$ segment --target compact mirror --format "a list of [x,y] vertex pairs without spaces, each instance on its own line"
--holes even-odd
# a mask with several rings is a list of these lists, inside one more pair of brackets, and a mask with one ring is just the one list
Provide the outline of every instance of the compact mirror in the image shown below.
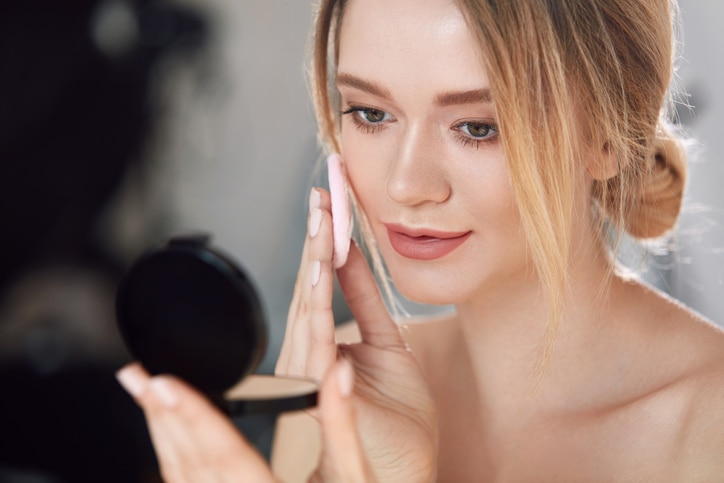
[[254,374],[265,352],[267,343],[267,329],[260,300],[252,283],[241,269],[229,256],[210,246],[209,235],[177,236],[147,251],[133,264],[120,283],[116,299],[116,314],[120,332],[129,351],[152,374],[168,373],[178,376],[197,388],[230,415],[269,414],[302,409],[316,405],[318,385],[310,380]]

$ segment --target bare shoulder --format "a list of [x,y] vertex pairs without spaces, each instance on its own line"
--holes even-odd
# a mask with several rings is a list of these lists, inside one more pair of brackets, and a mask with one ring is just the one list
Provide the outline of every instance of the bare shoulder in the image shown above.
[[647,331],[656,347],[657,359],[652,361],[669,374],[668,381],[660,392],[664,399],[674,402],[667,407],[679,409],[673,412],[681,424],[678,451],[680,467],[688,480],[711,481],[721,478],[724,473],[724,331],[716,324],[684,306],[679,302],[644,285],[635,288],[644,317],[647,321]]
[[682,382],[687,386],[701,386],[700,390],[710,390],[724,391],[724,385],[712,385],[713,380],[721,381],[724,376],[724,330],[712,321],[690,309],[671,297],[643,284],[634,284],[633,295],[636,299],[640,311],[636,315],[645,321],[642,326],[648,340],[657,348],[651,355],[659,358],[655,363],[661,367],[661,359],[669,359],[662,367],[668,368],[673,380]]
[[691,403],[689,407],[688,422],[682,442],[683,453],[692,474],[699,473],[703,479],[718,479],[724,475],[724,332],[709,322],[694,315],[693,330],[691,350],[700,351],[690,375],[684,380],[683,387],[687,390]]
[[675,299],[645,284],[631,280],[624,280],[620,283],[626,290],[626,298],[620,299],[627,308],[633,319],[637,319],[635,325],[644,331],[648,339],[663,351],[669,351],[684,364],[682,368],[699,370],[710,366],[719,367],[724,356],[724,330],[712,321],[686,307]]
[[706,367],[688,379],[684,385],[686,397],[689,403],[681,440],[681,455],[682,467],[687,477],[696,475],[698,481],[713,481],[721,478],[724,473],[724,357],[712,362],[711,367]]

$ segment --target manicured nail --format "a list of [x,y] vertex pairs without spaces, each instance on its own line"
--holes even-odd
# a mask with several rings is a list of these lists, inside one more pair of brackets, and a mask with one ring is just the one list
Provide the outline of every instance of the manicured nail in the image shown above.
[[127,365],[116,373],[116,378],[124,389],[132,396],[136,398],[140,397],[145,391],[147,386],[147,382],[138,368],[134,365]]
[[321,265],[320,261],[314,261],[312,267],[311,272],[312,282],[312,286],[316,286],[318,284],[321,274]]
[[310,212],[321,207],[321,196],[319,192],[316,188],[312,188],[310,193],[309,204],[309,210]]
[[313,238],[318,233],[321,226],[322,218],[322,210],[318,208],[312,211],[309,220],[309,235]]
[[174,408],[178,403],[178,396],[171,386],[168,380],[161,378],[153,378],[149,384],[150,389],[158,401],[164,406],[168,408]]
[[349,397],[352,393],[354,382],[354,374],[352,366],[350,362],[342,358],[336,373],[338,389],[341,395],[346,398]]

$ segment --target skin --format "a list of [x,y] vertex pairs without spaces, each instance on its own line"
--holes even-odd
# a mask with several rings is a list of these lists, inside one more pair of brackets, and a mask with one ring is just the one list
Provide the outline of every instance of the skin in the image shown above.
[[[310,472],[312,481],[716,481],[724,472],[724,339],[720,330],[672,301],[637,282],[618,276],[610,277],[606,254],[594,235],[588,209],[593,163],[605,155],[603,147],[580,145],[580,165],[571,248],[570,289],[551,358],[542,376],[535,380],[546,321],[545,299],[528,255],[499,140],[484,126],[496,124],[494,99],[450,104],[450,93],[485,90],[488,82],[469,31],[452,0],[351,0],[341,28],[338,87],[343,101],[342,149],[349,180],[367,216],[396,286],[409,297],[423,302],[454,303],[457,310],[450,316],[398,329],[388,315],[371,274],[357,246],[336,275],[357,323],[335,333],[331,304],[334,275],[330,195],[322,189],[312,190],[306,239],[277,372],[323,379],[321,408],[279,422],[274,455],[275,477],[228,421],[188,386],[164,375],[151,378],[135,365],[118,376],[145,411],[165,477],[170,481],[304,481]],[[422,261],[401,257],[390,244],[386,232],[388,222],[416,228],[471,232],[465,243],[441,259]],[[340,358],[354,369],[353,392],[340,390]],[[170,404],[159,384],[174,395]],[[317,432],[321,449],[313,448]],[[487,140],[476,145],[478,134]]]
[[[474,42],[460,12],[451,0],[414,0],[349,2],[341,29],[337,84],[342,100],[341,144],[349,179],[370,224],[395,285],[405,296],[421,302],[455,304],[456,313],[441,320],[408,325],[403,333],[429,385],[435,405],[439,431],[436,479],[443,481],[710,481],[724,475],[724,337],[718,328],[654,290],[621,275],[611,276],[607,254],[595,235],[588,207],[592,180],[606,171],[593,167],[596,161],[608,162],[603,147],[581,145],[570,270],[570,290],[551,358],[542,377],[534,379],[546,324],[544,296],[529,259],[499,140],[493,135],[480,144],[459,136],[484,133],[483,124],[495,124],[495,99],[441,106],[439,98],[446,93],[486,89],[489,85]],[[393,250],[387,235],[386,223],[448,231],[471,231],[469,239],[452,253],[432,261],[409,260]],[[278,438],[293,438],[310,430],[301,420],[281,426]],[[360,425],[363,443],[373,437]],[[474,122],[461,131],[462,122]],[[283,465],[284,455],[275,457]]]
[[[138,363],[132,363],[120,370],[117,375],[119,382],[134,398],[144,412],[155,449],[163,480],[170,483],[203,482],[236,482],[241,481],[278,482],[264,459],[248,441],[238,432],[229,419],[193,388],[177,378],[166,375],[150,376]],[[353,483],[373,481],[372,471],[362,448],[356,425],[355,411],[350,399],[354,383],[354,372],[348,361],[342,361],[332,366],[320,388],[319,417],[325,452],[315,473],[309,481],[341,481]]]
[[[420,368],[386,309],[369,268],[360,250],[353,245],[346,265],[336,272],[359,329],[359,342],[341,347],[336,345],[331,307],[333,240],[330,195],[325,190],[313,189],[311,196],[310,230],[306,241],[288,322],[288,337],[278,363],[277,372],[315,377],[321,381],[319,406],[312,413],[322,448],[306,464],[303,474],[295,469],[291,478],[319,482],[358,482],[387,481],[397,478],[407,481],[433,481],[435,470],[437,438],[434,405]],[[289,481],[283,470],[272,470],[229,420],[197,391],[177,378],[166,375],[150,376],[139,364],[131,364],[118,372],[118,380],[144,411],[164,481],[172,483],[252,481],[256,482]],[[306,438],[297,446],[297,454],[310,446]],[[363,436],[357,428],[367,428]]]

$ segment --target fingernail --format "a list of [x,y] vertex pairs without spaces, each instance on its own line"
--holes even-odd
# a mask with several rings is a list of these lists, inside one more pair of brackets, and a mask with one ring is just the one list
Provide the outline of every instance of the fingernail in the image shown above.
[[178,403],[178,398],[176,393],[171,386],[168,380],[161,378],[153,378],[149,384],[150,389],[158,401],[164,406],[168,408],[174,408]]
[[147,386],[147,382],[136,366],[130,365],[119,370],[116,374],[116,378],[124,389],[132,396],[138,398],[145,392]]
[[309,210],[310,212],[321,207],[321,196],[319,192],[316,188],[312,188],[310,193],[309,204]]
[[318,233],[321,226],[322,218],[322,210],[317,208],[312,211],[310,216],[309,223],[309,233],[310,237],[314,237]]
[[352,366],[350,362],[344,359],[343,358],[339,365],[336,376],[337,378],[338,389],[341,395],[346,398],[350,396],[352,393],[354,381],[354,374]]
[[321,274],[321,265],[320,261],[314,261],[312,265],[311,273],[312,281],[312,286],[316,286],[318,284]]

